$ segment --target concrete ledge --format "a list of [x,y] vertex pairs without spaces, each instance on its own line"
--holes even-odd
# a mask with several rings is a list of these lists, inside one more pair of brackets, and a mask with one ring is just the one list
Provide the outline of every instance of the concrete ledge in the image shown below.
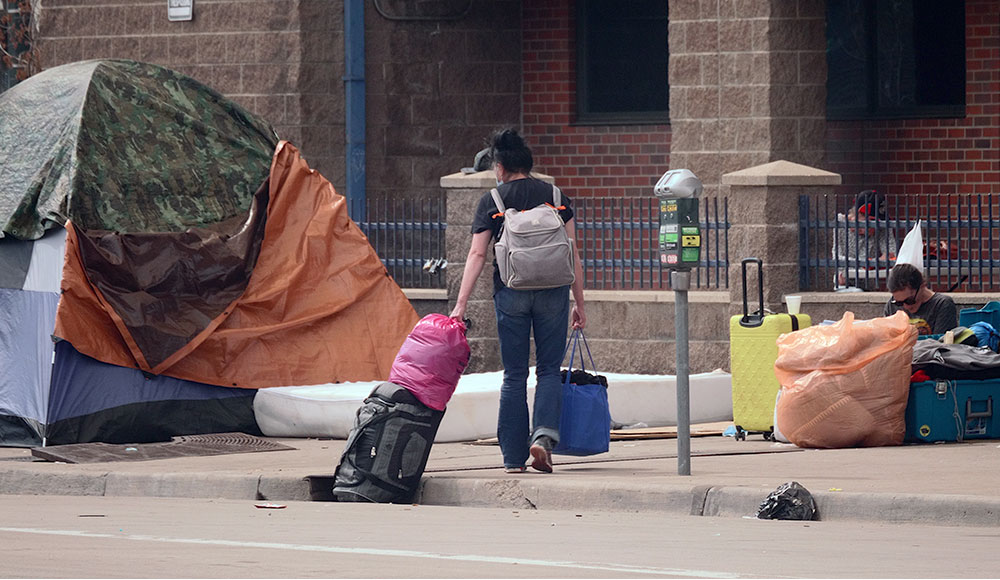
[[729,173],[722,176],[723,185],[748,186],[832,186],[841,184],[841,175],[815,168],[783,160],[772,162]]
[[412,288],[401,288],[404,294],[408,300],[448,300],[448,294],[447,289],[434,289]]
[[533,483],[532,478],[550,476],[527,474],[523,478],[497,479],[458,479],[430,476],[425,477],[415,499],[416,503],[427,505],[521,509],[537,509],[603,511],[659,511],[684,515],[691,514],[693,504],[698,503],[691,498],[698,496],[697,491],[684,487],[629,486],[616,481],[598,485],[583,482]]
[[[630,512],[649,511],[685,515],[725,517],[752,517],[771,490],[734,486],[634,485],[618,480],[602,482],[569,480],[538,474],[527,474],[501,479],[482,479],[434,475],[424,476],[414,502],[426,505],[499,508],[503,509]],[[0,493],[13,495],[142,496],[284,501],[306,501],[316,498],[310,477],[216,473],[212,472],[177,474],[31,472],[17,469],[0,471]],[[816,521],[847,520],[886,523],[919,523],[950,526],[1000,527],[1000,498],[953,494],[908,494],[811,491],[817,505]],[[331,484],[332,476],[314,476],[325,490]]]
[[[484,189],[489,190],[497,185],[495,173],[491,170],[487,170],[473,173],[465,173],[459,172],[440,177],[440,186],[445,189]],[[550,183],[554,183],[554,178],[548,175],[539,173],[532,172],[531,177]]]
[[16,470],[0,471],[0,493],[7,494],[100,496],[105,495],[105,481],[107,474],[52,472],[44,473]]
[[258,476],[238,474],[197,473],[181,474],[118,474],[112,473],[107,475],[104,496],[130,496],[175,497],[221,499],[258,499]]
[[[637,302],[674,303],[676,295],[675,291],[651,290],[585,290],[584,296],[586,301],[601,302]],[[729,291],[706,291],[696,290],[688,292],[688,303],[723,303],[728,304],[730,300]]]
[[312,497],[311,481],[307,478],[297,477],[273,477],[261,476],[258,482],[257,491],[257,499],[277,501],[310,501]]
[[[884,305],[891,297],[891,293],[887,292],[803,292],[797,294],[802,296],[802,304],[877,304]],[[988,293],[950,293],[949,295],[960,308],[978,308],[993,300],[997,300],[997,295]],[[689,295],[693,301],[696,293],[692,292]]]
[[849,520],[903,523],[923,523],[936,525],[994,527],[1000,526],[1000,499],[963,495],[927,495],[872,493],[844,493],[821,492],[812,494],[817,502],[818,520]]
[[766,498],[770,491],[762,491],[757,489],[736,487],[712,487],[707,492],[702,513],[694,515],[735,517],[754,516],[762,501]]
[[[585,290],[585,297],[588,301],[603,302],[674,303],[676,293],[669,290]],[[802,304],[885,304],[892,295],[888,292],[801,292]],[[984,293],[949,293],[959,307],[969,308],[980,307],[997,298],[996,294]],[[688,293],[690,303],[718,303],[723,304],[731,302],[729,291],[702,290],[693,290]],[[410,300],[448,300],[447,289],[403,288],[404,295]]]
[[[995,527],[1000,526],[1000,499],[986,498],[977,496],[865,493],[811,492],[817,507],[816,520],[823,521],[842,520],[902,523],[921,523],[952,526]],[[734,517],[754,516],[769,492],[763,493],[756,489],[733,487],[717,487],[709,490],[702,515],[709,516]]]

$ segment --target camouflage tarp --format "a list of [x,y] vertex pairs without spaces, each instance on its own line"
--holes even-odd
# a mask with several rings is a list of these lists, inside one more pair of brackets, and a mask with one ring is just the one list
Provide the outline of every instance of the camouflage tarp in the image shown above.
[[191,227],[203,227],[247,213],[255,193],[267,178],[277,139],[274,129],[213,90],[188,77],[158,66],[126,60],[96,60],[69,64],[47,70],[0,94],[0,233],[22,239],[38,239],[46,229],[63,226],[68,218],[82,229],[124,232],[182,232]]

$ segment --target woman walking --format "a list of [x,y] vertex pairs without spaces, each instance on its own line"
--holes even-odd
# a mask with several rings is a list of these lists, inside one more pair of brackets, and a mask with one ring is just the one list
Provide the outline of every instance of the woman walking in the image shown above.
[[[575,244],[574,215],[567,198],[563,195],[558,210],[573,246],[575,277],[573,284],[538,290],[518,290],[510,288],[502,282],[498,266],[494,259],[493,293],[503,370],[497,431],[506,472],[522,473],[530,455],[534,470],[552,472],[551,449],[558,443],[562,393],[560,367],[566,344],[568,321],[572,316],[572,327],[583,329],[585,322],[582,269]],[[497,189],[504,207],[524,211],[545,204],[553,204],[553,186],[529,175],[533,165],[532,152],[514,129],[505,129],[494,134],[490,141],[490,156],[498,184]],[[466,261],[459,292],[451,317],[464,318],[469,297],[483,269],[490,243],[500,240],[504,217],[489,191],[479,201],[473,218],[471,246]],[[536,386],[530,429],[527,401],[530,341],[532,330],[534,334],[536,366]],[[571,309],[569,297],[571,288],[574,301]]]

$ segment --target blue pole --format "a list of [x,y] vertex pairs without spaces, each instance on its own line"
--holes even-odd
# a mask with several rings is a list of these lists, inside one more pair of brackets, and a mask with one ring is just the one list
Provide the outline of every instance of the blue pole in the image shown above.
[[346,0],[344,4],[345,36],[345,76],[346,122],[346,196],[352,219],[356,222],[366,222],[366,153],[365,132],[366,128],[365,91],[364,0]]

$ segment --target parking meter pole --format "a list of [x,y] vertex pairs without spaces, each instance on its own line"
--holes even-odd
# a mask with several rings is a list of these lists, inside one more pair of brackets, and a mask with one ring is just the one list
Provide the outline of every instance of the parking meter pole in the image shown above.
[[691,269],[701,266],[701,226],[699,218],[699,197],[703,190],[703,183],[689,169],[675,169],[665,173],[653,188],[659,200],[659,260],[670,272],[671,287],[675,293],[676,395],[677,403],[677,435],[678,475],[690,475],[690,403],[689,380],[688,299]]
[[677,449],[678,475],[690,475],[690,410],[689,365],[688,308],[688,292],[690,285],[690,271],[674,269],[671,273],[671,286],[675,293],[675,330],[676,352],[676,389],[677,411]]

